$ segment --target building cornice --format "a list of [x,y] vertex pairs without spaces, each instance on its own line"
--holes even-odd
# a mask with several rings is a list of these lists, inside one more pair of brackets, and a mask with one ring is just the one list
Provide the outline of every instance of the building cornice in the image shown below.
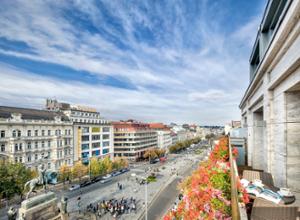
[[[295,26],[299,20],[300,8],[300,1],[290,1],[285,11],[281,21],[284,24],[279,25],[276,29],[270,41],[262,59],[257,68],[254,74],[254,77],[247,88],[241,101],[239,105],[240,110],[245,103],[248,98],[254,91],[260,80],[272,62],[272,66],[276,66],[273,61],[275,57],[282,57],[285,52],[281,50],[282,46],[286,43],[287,36]],[[290,15],[288,21],[283,19],[286,18],[290,8],[293,9]],[[280,59],[276,59],[277,63],[278,63]],[[284,29],[288,27],[285,31]],[[277,34],[280,33],[280,35]],[[293,4],[290,3],[295,3]]]

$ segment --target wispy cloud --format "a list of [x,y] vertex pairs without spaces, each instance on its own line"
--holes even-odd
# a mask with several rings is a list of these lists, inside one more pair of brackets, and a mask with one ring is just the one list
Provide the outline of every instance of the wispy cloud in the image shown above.
[[[2,2],[0,13],[0,42],[6,40],[5,47],[0,43],[0,62],[3,55],[12,59],[3,59],[0,65],[1,84],[0,104],[12,104],[41,106],[45,97],[54,97],[66,101],[96,106],[107,117],[115,119],[132,117],[144,120],[213,123],[221,124],[233,118],[238,118],[238,103],[248,82],[247,61],[259,21],[257,15],[245,10],[250,18],[234,27],[222,26],[227,14],[220,9],[231,6],[225,1],[217,4],[206,1],[160,1],[144,1],[133,4],[127,1],[33,1],[6,1]],[[122,80],[126,83],[134,85],[135,89],[131,89],[84,82],[72,76],[66,82],[65,77],[47,75],[21,64],[20,60],[37,61],[42,66],[48,63],[72,69],[75,76],[80,70],[96,78],[107,76]],[[237,11],[233,8],[230,12],[234,15]],[[227,110],[220,114],[218,109]],[[213,10],[220,13],[212,14]],[[22,46],[15,46],[22,42]]]

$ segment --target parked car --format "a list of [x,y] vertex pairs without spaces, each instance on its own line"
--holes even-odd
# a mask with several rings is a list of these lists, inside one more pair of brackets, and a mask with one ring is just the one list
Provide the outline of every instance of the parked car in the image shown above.
[[112,176],[111,174],[106,174],[106,175],[102,177],[102,180],[110,179]]
[[79,185],[81,186],[79,187],[84,187],[92,184],[92,181],[87,180]]
[[119,171],[122,173],[124,173],[130,171],[130,169],[128,168],[124,168]]
[[168,159],[165,157],[161,157],[160,160],[160,162],[164,162]]
[[99,182],[103,184],[108,182],[112,181],[112,180],[111,176],[110,178],[103,179]]
[[103,179],[102,178],[101,176],[97,176],[99,177],[95,177],[91,180],[93,184],[94,183],[95,183]]
[[115,176],[117,176],[121,174],[123,174],[119,171],[115,171],[110,175]]
[[74,185],[73,185],[68,189],[71,191],[75,190],[80,188],[80,185],[78,184]]
[[157,159],[152,159],[150,160],[150,164],[154,164],[160,161],[159,158],[155,158]]

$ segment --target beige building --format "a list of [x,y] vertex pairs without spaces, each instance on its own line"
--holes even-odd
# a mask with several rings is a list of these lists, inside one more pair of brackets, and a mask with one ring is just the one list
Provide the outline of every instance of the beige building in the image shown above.
[[143,157],[144,153],[148,150],[157,147],[157,135],[156,131],[150,128],[149,124],[128,120],[130,121],[113,122],[114,130],[114,156],[125,157],[131,160],[136,160]]
[[248,87],[240,104],[242,115],[242,126],[247,128],[248,150],[247,149],[248,164],[254,168],[258,169],[262,169],[273,174],[276,185],[280,187],[287,187],[300,190],[300,19],[300,1],[278,1],[270,0],[267,6],[261,22],[250,60],[250,82]]
[[8,107],[0,106],[0,156],[11,161],[24,163],[28,168],[37,168],[38,164],[43,164],[49,169],[58,170],[62,164],[73,165],[73,131],[72,124],[67,117],[62,114],[58,113],[40,110],[23,108]]
[[149,125],[151,129],[155,130],[157,134],[157,147],[163,149],[167,149],[171,144],[172,146],[172,139],[171,132],[170,128],[169,128],[165,125],[161,123],[150,123]]

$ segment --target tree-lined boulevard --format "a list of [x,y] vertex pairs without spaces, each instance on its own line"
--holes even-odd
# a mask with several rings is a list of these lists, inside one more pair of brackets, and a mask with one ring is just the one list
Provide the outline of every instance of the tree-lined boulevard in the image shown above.
[[[169,154],[166,162],[161,162],[150,165],[148,160],[134,164],[129,165],[130,171],[117,176],[111,177],[111,181],[103,183],[99,181],[72,191],[68,190],[70,186],[80,181],[79,178],[82,178],[81,183],[90,178],[85,174],[90,174],[92,179],[98,175],[103,175],[117,169],[128,166],[127,161],[119,157],[114,161],[109,161],[106,159],[101,160],[91,159],[89,167],[81,164],[77,164],[72,168],[61,168],[60,180],[66,183],[60,185],[60,187],[50,186],[49,190],[55,192],[59,201],[63,196],[69,199],[67,209],[71,216],[75,216],[79,215],[79,210],[83,213],[90,204],[95,205],[103,200],[118,199],[119,201],[123,199],[128,199],[132,197],[136,200],[137,206],[137,212],[122,215],[122,219],[136,219],[141,216],[145,216],[145,190],[144,185],[139,182],[136,178],[132,177],[132,174],[136,174],[146,178],[154,173],[156,178],[153,182],[148,183],[148,215],[151,216],[163,215],[168,209],[178,194],[176,187],[178,182],[183,176],[191,172],[193,165],[197,164],[205,155],[205,150],[200,154],[196,154],[197,150],[202,148],[203,143],[183,151],[179,154]],[[67,180],[72,174],[73,182],[71,185]],[[1,213],[1,219],[5,219],[5,210]],[[106,214],[104,219],[111,219],[110,214]],[[122,190],[117,186],[122,183]],[[167,201],[162,205],[161,200]],[[80,206],[77,200],[80,198]]]

